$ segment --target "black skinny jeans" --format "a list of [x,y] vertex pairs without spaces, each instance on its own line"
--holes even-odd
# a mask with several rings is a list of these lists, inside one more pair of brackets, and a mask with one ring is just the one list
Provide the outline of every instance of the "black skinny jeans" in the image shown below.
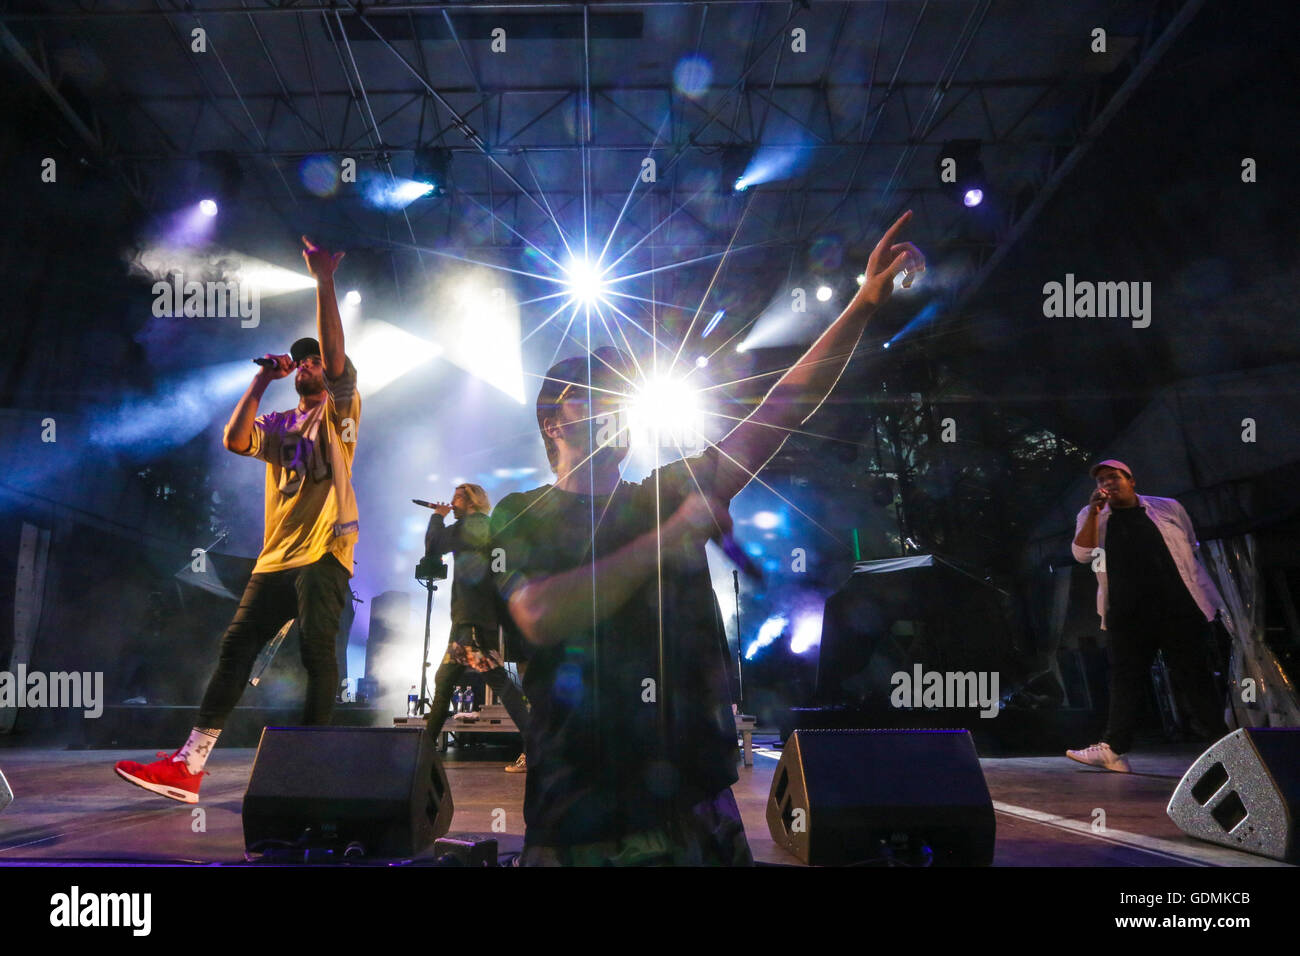
[[242,695],[259,652],[287,621],[296,617],[299,629],[301,657],[308,676],[307,692],[302,721],[303,726],[328,724],[338,691],[339,677],[335,640],[344,603],[350,596],[348,571],[330,554],[312,564],[282,571],[252,574],[237,611],[222,639],[218,665],[204,693],[196,727],[221,729]]
[[1207,654],[1209,626],[1202,617],[1173,616],[1144,622],[1112,623],[1107,626],[1110,639],[1111,683],[1108,726],[1102,738],[1117,755],[1131,750],[1143,684],[1147,682],[1157,649],[1162,650],[1173,683],[1187,703],[1194,731],[1214,740],[1228,732],[1222,717],[1223,704],[1214,685]]
[[[452,658],[449,647],[434,677],[434,696],[427,722],[427,730],[430,735],[435,735],[441,730],[450,708],[456,683],[469,668]],[[486,672],[482,672],[485,681],[499,698],[521,734],[526,733],[528,710],[522,694],[503,667],[496,667]],[[461,643],[484,647],[478,639],[484,633],[483,629],[473,625],[454,625],[452,629],[452,640],[459,638]]]

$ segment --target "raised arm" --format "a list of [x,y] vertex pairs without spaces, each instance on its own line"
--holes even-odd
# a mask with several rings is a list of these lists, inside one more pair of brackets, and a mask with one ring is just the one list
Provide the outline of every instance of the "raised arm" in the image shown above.
[[334,271],[345,253],[341,251],[332,253],[312,243],[306,236],[301,236],[304,247],[303,256],[309,271],[317,283],[317,339],[320,344],[325,375],[330,379],[336,379],[344,372],[344,338],[334,285]]
[[[724,501],[737,494],[779,449],[789,430],[805,422],[826,398],[844,370],[872,315],[891,295],[895,276],[901,271],[919,272],[924,269],[924,257],[911,242],[894,242],[913,214],[908,210],[891,226],[869,255],[864,282],[846,309],[769,391],[757,408],[719,443],[722,453],[715,493]],[[815,407],[808,413],[800,410],[810,404]]]
[[227,450],[243,455],[249,454],[252,447],[253,431],[261,398],[270,382],[287,376],[294,369],[290,355],[269,355],[265,357],[275,360],[276,365],[272,367],[260,366],[251,383],[234,410],[223,434],[223,445]]
[[1092,560],[1092,550],[1098,546],[1099,533],[1098,528],[1100,511],[1104,508],[1108,498],[1107,493],[1101,489],[1095,489],[1092,493],[1088,506],[1079,513],[1076,519],[1076,535],[1072,543],[1072,552],[1076,561],[1084,563]]

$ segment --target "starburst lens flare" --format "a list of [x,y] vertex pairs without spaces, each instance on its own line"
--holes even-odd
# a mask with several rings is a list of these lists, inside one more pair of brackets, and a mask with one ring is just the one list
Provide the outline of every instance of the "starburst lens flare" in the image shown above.
[[687,452],[699,449],[705,444],[702,426],[703,416],[699,391],[682,380],[657,377],[647,381],[633,394],[629,408],[631,438],[634,448],[657,448],[669,451],[679,450]]
[[572,259],[565,270],[565,278],[569,293],[574,301],[588,306],[595,305],[603,301],[607,289],[600,268],[586,259]]

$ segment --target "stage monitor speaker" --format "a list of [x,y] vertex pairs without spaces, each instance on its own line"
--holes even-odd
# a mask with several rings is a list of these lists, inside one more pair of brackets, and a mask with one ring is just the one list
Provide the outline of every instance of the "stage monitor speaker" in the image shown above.
[[0,772],[0,811],[3,811],[13,800],[13,793],[7,781],[2,772]]
[[1244,728],[1232,732],[1209,747],[1189,768],[1174,791],[1167,808],[1168,817],[1185,833],[1196,838],[1286,862],[1300,863],[1296,814],[1300,813],[1300,728]]
[[341,848],[358,842],[367,857],[409,857],[420,853],[449,830],[454,807],[444,770],[434,751],[432,736],[419,728],[268,727],[263,730],[244,800],[242,814],[246,849],[254,853],[275,845],[296,844],[309,828],[314,843],[329,842]]
[[765,816],[774,842],[810,865],[844,865],[896,861],[942,865],[986,866],[992,863],[996,828],[992,803],[970,733],[964,730],[797,730],[788,739],[773,778]]

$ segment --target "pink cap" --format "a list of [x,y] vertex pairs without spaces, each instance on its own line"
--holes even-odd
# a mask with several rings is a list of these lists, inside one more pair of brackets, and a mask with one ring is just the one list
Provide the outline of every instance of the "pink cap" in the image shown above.
[[1108,459],[1097,463],[1090,469],[1090,475],[1095,478],[1098,471],[1105,467],[1110,467],[1121,471],[1132,480],[1132,470],[1126,464],[1121,461],[1113,459]]

